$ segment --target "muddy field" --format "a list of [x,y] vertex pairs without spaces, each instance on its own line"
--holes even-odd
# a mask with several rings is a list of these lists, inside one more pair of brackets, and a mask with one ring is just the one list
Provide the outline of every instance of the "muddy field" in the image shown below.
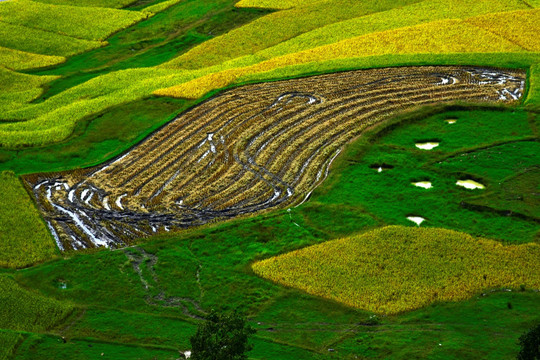
[[36,174],[24,178],[31,188],[48,225],[62,250],[101,246],[120,247],[134,239],[161,232],[179,229],[301,202],[326,175],[329,166],[345,144],[368,127],[410,107],[459,100],[474,102],[516,102],[524,92],[525,72],[465,67],[413,67],[356,71],[246,86],[226,91],[185,112],[122,156],[98,167],[57,174]]

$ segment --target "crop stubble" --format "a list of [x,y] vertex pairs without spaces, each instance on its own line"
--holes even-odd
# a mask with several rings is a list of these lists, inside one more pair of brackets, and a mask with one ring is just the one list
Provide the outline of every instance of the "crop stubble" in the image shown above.
[[344,145],[368,127],[410,107],[460,100],[475,102],[515,102],[521,98],[525,81],[523,71],[459,67],[410,67],[354,71],[245,86],[226,91],[185,112],[124,155],[98,167],[55,174],[37,174],[25,177],[61,249],[78,249],[97,246],[121,246],[133,239],[165,231],[193,226],[299,202],[322,180],[332,160]]

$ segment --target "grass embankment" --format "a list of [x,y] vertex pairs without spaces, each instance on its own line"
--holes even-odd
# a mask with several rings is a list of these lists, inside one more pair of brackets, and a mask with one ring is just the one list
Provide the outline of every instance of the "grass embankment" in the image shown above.
[[58,5],[53,5],[27,0],[14,0],[3,3],[0,9],[0,18],[2,22],[29,27],[66,35],[81,39],[94,40],[103,40],[118,30],[129,26],[145,18],[149,15],[141,12],[101,8]]
[[11,169],[18,174],[67,170],[80,167],[86,167],[99,164],[113,157],[142,140],[150,133],[175,116],[179,112],[188,108],[193,103],[182,99],[151,98],[127,103],[111,108],[94,116],[90,116],[78,123],[72,136],[63,142],[40,148],[30,148],[17,151],[0,149],[0,169]]
[[23,104],[31,101],[37,97],[42,93],[42,86],[46,83],[59,78],[55,76],[36,76],[23,74],[8,70],[0,67],[0,108],[10,110],[23,106]]
[[2,196],[0,200],[0,267],[23,267],[54,258],[57,254],[56,246],[51,236],[38,212],[18,178],[16,178],[12,172],[0,172],[0,188],[2,192]]
[[393,314],[422,307],[437,301],[456,301],[468,298],[483,290],[508,287],[517,290],[521,285],[536,289],[540,288],[540,274],[534,270],[540,267],[540,245],[534,244],[504,246],[494,240],[476,239],[464,233],[436,228],[427,229],[393,226],[379,229],[357,236],[332,241],[299,250],[255,263],[252,268],[256,274],[281,284],[298,288],[311,294],[335,300],[351,306],[383,314]]

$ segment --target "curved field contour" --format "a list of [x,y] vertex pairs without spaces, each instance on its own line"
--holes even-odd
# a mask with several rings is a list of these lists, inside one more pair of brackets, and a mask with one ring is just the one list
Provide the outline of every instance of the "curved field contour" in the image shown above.
[[355,71],[244,86],[223,92],[182,114],[122,156],[97,167],[58,174],[40,174],[27,177],[47,222],[61,249],[78,249],[97,246],[121,246],[132,239],[157,233],[206,223],[302,201],[324,177],[331,162],[344,145],[368,127],[410,107],[460,100],[472,102],[514,102],[520,99],[524,90],[525,74],[521,71],[460,67],[410,67]]

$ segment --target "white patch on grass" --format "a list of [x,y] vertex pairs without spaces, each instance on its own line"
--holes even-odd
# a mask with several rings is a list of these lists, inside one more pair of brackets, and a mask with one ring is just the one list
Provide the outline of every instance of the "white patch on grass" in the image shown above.
[[407,217],[408,220],[413,222],[417,224],[419,227],[425,220],[425,219],[421,217],[417,216],[411,216]]
[[415,146],[420,149],[425,150],[431,150],[434,148],[439,146],[439,143],[437,142],[428,142],[424,143],[417,143]]
[[475,189],[485,189],[485,186],[482,184],[473,180],[467,179],[469,180],[458,180],[456,183],[456,185],[464,187],[468,189],[474,190]]
[[428,189],[432,188],[432,183],[428,181],[420,181],[422,182],[418,182],[412,183],[414,186],[419,187],[426,189]]

